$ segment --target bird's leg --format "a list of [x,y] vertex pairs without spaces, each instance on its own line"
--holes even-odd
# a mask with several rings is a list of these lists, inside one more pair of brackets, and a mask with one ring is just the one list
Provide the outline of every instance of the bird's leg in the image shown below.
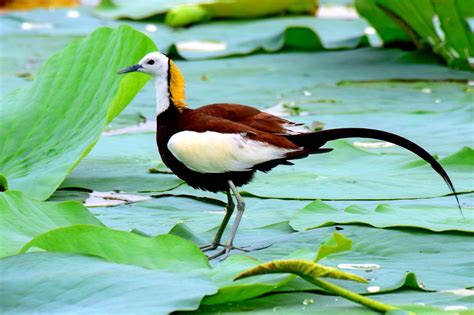
[[229,180],[228,182],[229,184],[230,190],[232,190],[237,202],[237,214],[233,223],[229,238],[226,243],[223,249],[217,253],[209,257],[209,259],[213,259],[220,256],[224,255],[223,259],[227,258],[232,248],[236,248],[232,245],[236,234],[245,209],[245,204],[243,200],[233,182]]
[[221,239],[227,225],[233,213],[235,206],[229,189],[227,192],[227,199],[226,212],[221,224],[218,229],[217,233],[215,235],[211,244],[200,246],[201,251],[207,251],[216,249],[220,244]]

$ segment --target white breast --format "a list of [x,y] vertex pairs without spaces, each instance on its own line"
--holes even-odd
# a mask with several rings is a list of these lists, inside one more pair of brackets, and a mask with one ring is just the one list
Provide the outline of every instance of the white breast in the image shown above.
[[168,142],[167,147],[174,156],[187,167],[192,170],[202,173],[223,173],[231,171],[246,171],[258,164],[284,157],[288,153],[299,150],[281,148],[261,142],[247,139],[241,134],[225,134],[209,131],[204,132],[182,131],[172,136]]

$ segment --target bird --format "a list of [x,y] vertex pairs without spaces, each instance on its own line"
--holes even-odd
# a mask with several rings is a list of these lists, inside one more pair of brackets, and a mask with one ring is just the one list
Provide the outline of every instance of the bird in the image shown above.
[[[222,256],[226,258],[235,247],[234,240],[245,209],[245,202],[239,193],[238,188],[250,182],[257,171],[268,172],[280,165],[293,165],[292,160],[304,158],[310,155],[331,152],[331,148],[322,147],[329,141],[348,138],[367,138],[389,142],[407,149],[428,163],[444,180],[456,199],[459,210],[462,211],[456,191],[448,174],[435,158],[420,146],[401,136],[381,130],[364,128],[340,128],[317,131],[310,131],[302,125],[246,105],[227,103],[215,103],[192,109],[187,106],[185,94],[185,79],[172,59],[160,52],[147,53],[137,64],[118,70],[119,74],[138,72],[148,74],[155,80],[156,94],[156,143],[163,163],[177,176],[193,188],[214,192],[226,192],[227,202],[225,215],[211,243],[200,247],[203,252],[222,248],[213,255],[207,256],[211,259]],[[237,211],[229,236],[225,244],[221,244],[222,237],[235,209],[234,198],[236,202]]]

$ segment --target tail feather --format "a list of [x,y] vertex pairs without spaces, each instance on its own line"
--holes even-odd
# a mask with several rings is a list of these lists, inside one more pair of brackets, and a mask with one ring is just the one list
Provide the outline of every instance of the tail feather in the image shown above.
[[433,169],[441,176],[456,198],[457,204],[461,214],[464,217],[457,193],[450,178],[447,173],[437,160],[432,157],[427,151],[415,143],[405,138],[395,134],[375,129],[359,128],[338,128],[303,134],[294,135],[289,137],[295,144],[310,148],[312,149],[321,147],[329,141],[348,138],[369,138],[389,142],[402,147],[412,152],[430,164]]

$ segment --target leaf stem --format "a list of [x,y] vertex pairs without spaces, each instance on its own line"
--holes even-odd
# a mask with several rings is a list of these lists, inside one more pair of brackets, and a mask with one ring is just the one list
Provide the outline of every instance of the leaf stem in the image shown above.
[[352,301],[358,303],[367,307],[374,310],[385,313],[386,312],[397,309],[396,307],[382,303],[377,301],[361,295],[350,291],[327,281],[317,278],[307,277],[303,277],[306,281],[310,282],[323,289]]

